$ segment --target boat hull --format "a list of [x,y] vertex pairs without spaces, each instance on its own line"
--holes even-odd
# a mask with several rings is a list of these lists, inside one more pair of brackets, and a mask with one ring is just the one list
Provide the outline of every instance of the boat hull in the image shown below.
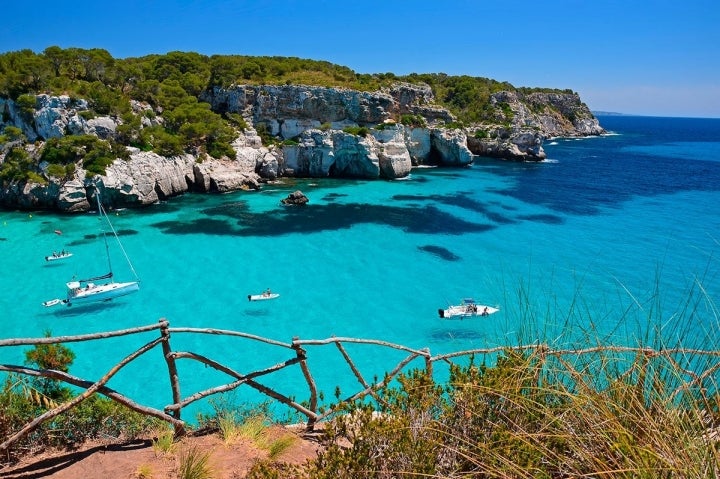
[[275,299],[281,296],[277,293],[272,293],[268,294],[262,293],[264,294],[248,295],[248,300],[251,301],[259,301]]
[[488,316],[499,311],[500,309],[489,306],[477,304],[477,308],[472,307],[470,308],[466,305],[455,305],[445,309],[438,309],[439,317],[445,319],[461,319],[480,316]]
[[45,256],[45,260],[49,262],[54,261],[56,261],[66,259],[71,257],[74,255],[71,253],[65,253],[67,254]]
[[130,294],[139,290],[139,283],[135,281],[131,282],[118,283],[114,282],[103,284],[99,284],[89,283],[84,286],[77,282],[71,282],[67,284],[68,287],[67,304],[82,303],[86,303],[112,300],[112,299]]

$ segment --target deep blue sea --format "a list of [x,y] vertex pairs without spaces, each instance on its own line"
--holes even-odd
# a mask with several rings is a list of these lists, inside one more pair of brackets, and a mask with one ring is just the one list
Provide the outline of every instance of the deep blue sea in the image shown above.
[[[336,336],[377,339],[438,353],[542,341],[560,348],[593,344],[657,344],[720,348],[720,206],[720,119],[702,119],[602,116],[600,122],[611,134],[594,138],[546,141],[547,161],[533,165],[478,158],[470,168],[421,168],[404,181],[285,180],[258,191],[218,195],[188,195],[145,209],[110,212],[112,221],[142,283],[139,293],[102,305],[44,308],[42,301],[64,297],[66,280],[107,272],[97,216],[17,212],[0,212],[0,251],[2,255],[0,309],[1,338],[38,337],[49,331],[55,336],[124,329],[168,319],[173,327],[225,328],[289,343],[293,337],[318,340]],[[171,338],[174,351],[191,351],[225,363],[241,373],[264,368],[293,357],[282,350],[243,339],[177,334]],[[168,378],[159,348],[120,372],[108,385],[140,402],[160,408],[171,402]],[[118,361],[157,335],[68,344],[77,355],[70,372],[86,379],[97,379]],[[307,347],[313,376],[327,400],[332,400],[337,386],[345,398],[359,389],[358,383],[334,346]],[[362,344],[347,347],[368,382],[391,370],[406,354]],[[467,296],[502,309],[490,318],[456,321],[440,320],[436,311]],[[226,377],[186,360],[179,361],[182,396],[226,382]],[[259,380],[302,402],[308,391],[297,366],[292,371]],[[311,200],[306,207],[283,207],[279,201],[298,188]],[[22,364],[26,347],[0,348],[0,362]],[[131,278],[131,272],[116,248],[112,260],[118,282]],[[270,288],[282,295],[277,300],[249,303],[246,296]],[[64,248],[75,254],[65,262],[46,263],[43,256]],[[231,396],[235,402],[263,400],[243,386]],[[204,411],[211,406],[204,400],[191,411]]]

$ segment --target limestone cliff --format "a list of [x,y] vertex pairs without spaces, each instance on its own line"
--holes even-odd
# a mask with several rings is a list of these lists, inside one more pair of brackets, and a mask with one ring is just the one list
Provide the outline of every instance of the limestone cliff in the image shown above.
[[[462,166],[470,164],[480,156],[535,162],[544,158],[542,143],[545,137],[599,135],[604,131],[576,94],[500,92],[490,98],[497,117],[493,122],[461,127],[449,111],[436,105],[432,90],[428,86],[400,83],[384,91],[364,92],[347,89],[297,85],[244,85],[206,90],[199,98],[218,113],[241,115],[247,124],[233,143],[234,158],[213,159],[200,152],[167,157],[129,147],[126,159],[116,159],[106,170],[104,175],[88,178],[80,160],[71,176],[56,177],[47,164],[38,163],[36,174],[29,179],[4,181],[0,190],[0,204],[6,208],[49,209],[71,212],[89,209],[89,183],[99,184],[104,190],[103,198],[113,207],[132,207],[146,205],[190,191],[217,192],[259,188],[261,182],[286,176],[319,177],[402,178],[409,174],[413,166],[428,164]],[[90,109],[87,100],[37,94],[34,109],[20,108],[13,100],[0,99],[0,131],[9,125],[21,130],[27,142],[25,148],[29,157],[37,159],[45,141],[67,135],[91,135],[103,139],[118,139],[118,129],[124,122],[120,117],[87,115]],[[141,118],[142,127],[161,125],[164,119],[146,104],[132,102],[133,114]],[[19,139],[0,144],[0,164]],[[262,146],[260,130],[274,139],[272,147]],[[407,115],[417,120],[410,125],[402,121]]]

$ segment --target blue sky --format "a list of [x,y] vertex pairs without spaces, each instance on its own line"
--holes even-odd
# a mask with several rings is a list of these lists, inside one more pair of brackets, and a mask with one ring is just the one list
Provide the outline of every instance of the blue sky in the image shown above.
[[720,117],[720,3],[716,0],[655,1],[651,0],[547,0],[405,1],[397,0],[313,1],[289,0],[127,1],[109,2],[80,0],[60,1],[5,2],[0,30],[0,52],[29,48],[38,52],[49,46],[107,49],[116,59],[173,51],[191,51],[209,55],[226,54],[289,56],[317,59],[345,65],[360,73],[392,72],[398,74],[443,72],[448,74],[486,77],[520,86],[572,89],[594,110],[661,116]]

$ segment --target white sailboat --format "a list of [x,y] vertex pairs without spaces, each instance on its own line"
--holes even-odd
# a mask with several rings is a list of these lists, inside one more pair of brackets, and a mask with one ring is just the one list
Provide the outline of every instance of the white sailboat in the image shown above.
[[100,200],[99,188],[95,190],[99,217],[106,221],[126,260],[136,280],[125,282],[114,282],[107,237],[103,228],[102,234],[105,244],[109,272],[103,275],[85,279],[75,280],[66,283],[67,289],[67,296],[65,300],[55,299],[46,301],[42,304],[47,307],[62,303],[69,306],[73,304],[82,304],[101,301],[107,301],[139,291],[139,280],[136,273]]

